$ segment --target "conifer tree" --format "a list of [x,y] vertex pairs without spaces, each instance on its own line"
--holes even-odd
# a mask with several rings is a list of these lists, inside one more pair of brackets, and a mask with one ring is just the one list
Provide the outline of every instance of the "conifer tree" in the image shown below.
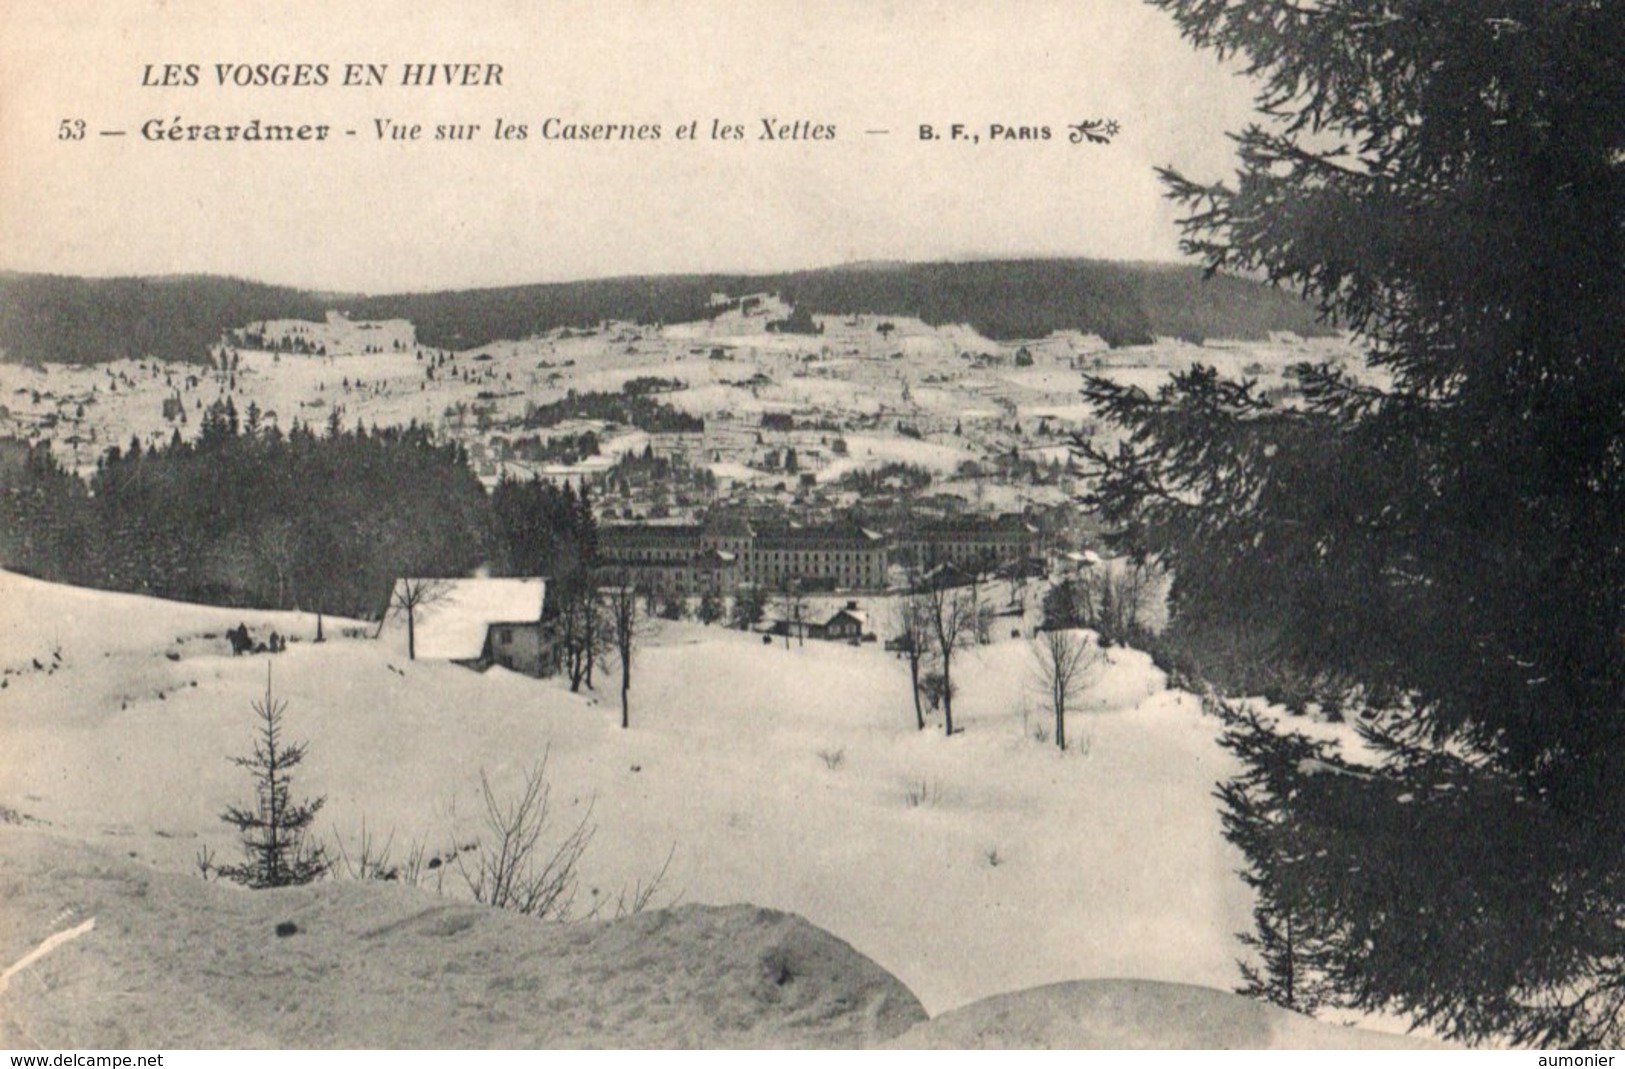
[[1155,0],[1194,44],[1240,60],[1258,83],[1261,121],[1238,134],[1240,169],[1234,182],[1198,182],[1165,170],[1169,193],[1186,207],[1184,248],[1214,271],[1246,271],[1305,294],[1365,347],[1366,369],[1314,364],[1294,369],[1302,401],[1280,404],[1203,366],[1177,375],[1156,394],[1091,377],[1085,391],[1122,444],[1112,451],[1084,448],[1098,474],[1098,502],[1122,550],[1171,568],[1171,632],[1199,653],[1241,647],[1249,664],[1301,672],[1359,711],[1373,760],[1357,768],[1248,713],[1230,709],[1229,741],[1247,770],[1221,793],[1229,834],[1246,854],[1262,912],[1255,938],[1270,997],[1403,1013],[1455,1037],[1585,1045],[1625,1042],[1625,777],[1625,360],[1625,20],[1612,0]]
[[752,584],[741,585],[735,593],[730,613],[729,626],[738,630],[749,630],[761,622],[766,612],[767,602],[766,591]]
[[304,760],[307,743],[288,743],[283,736],[283,717],[287,703],[274,698],[268,664],[265,696],[251,704],[259,722],[252,756],[232,758],[234,764],[249,770],[254,782],[255,802],[251,808],[229,806],[220,818],[238,830],[246,860],[240,865],[219,866],[216,870],[220,876],[255,889],[306,884],[321,878],[330,867],[322,848],[306,838],[314,820],[326,801],[324,797],[294,801],[292,793],[292,770]]

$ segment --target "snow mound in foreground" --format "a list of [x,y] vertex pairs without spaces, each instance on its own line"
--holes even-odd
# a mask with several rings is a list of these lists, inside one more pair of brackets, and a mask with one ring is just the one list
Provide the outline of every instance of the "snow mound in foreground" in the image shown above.
[[1194,985],[1139,980],[1109,979],[1058,983],[980,1000],[920,1024],[885,1046],[906,1049],[1437,1049],[1438,1045],[1416,1037],[1393,1035],[1336,1026],[1236,995]]
[[333,882],[259,893],[159,871],[36,831],[0,827],[0,899],[7,903],[0,938],[5,963],[17,962],[53,933],[95,918],[94,928],[18,970],[0,1002],[0,1046],[53,1048],[378,1047],[852,1047],[874,1045],[925,1019],[923,1007],[902,983],[839,939],[793,915],[749,906],[684,906],[612,921],[551,924],[390,884]]

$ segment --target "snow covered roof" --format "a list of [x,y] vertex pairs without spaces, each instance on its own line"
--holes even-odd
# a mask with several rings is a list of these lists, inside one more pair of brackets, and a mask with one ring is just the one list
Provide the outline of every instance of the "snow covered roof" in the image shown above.
[[870,627],[867,611],[844,608],[831,615],[825,626],[831,626],[844,617],[854,620],[864,632]]
[[416,655],[426,659],[471,660],[481,656],[490,624],[536,622],[541,616],[545,594],[544,578],[472,578],[468,579],[398,579],[391,597],[390,618],[395,630],[404,635],[407,617],[402,605],[406,584],[422,584],[428,592],[413,611]]

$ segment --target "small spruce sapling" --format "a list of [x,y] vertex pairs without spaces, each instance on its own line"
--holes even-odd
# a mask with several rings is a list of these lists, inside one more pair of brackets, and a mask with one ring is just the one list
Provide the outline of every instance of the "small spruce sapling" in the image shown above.
[[308,743],[288,743],[282,735],[282,719],[288,703],[274,698],[269,664],[264,698],[251,704],[260,722],[252,756],[232,758],[233,763],[249,770],[254,780],[256,800],[252,808],[228,807],[220,818],[238,830],[246,859],[243,864],[218,866],[215,870],[219,876],[255,889],[306,884],[318,880],[328,871],[329,863],[321,846],[308,842],[306,836],[326,797],[294,803],[291,786],[291,772],[304,758]]

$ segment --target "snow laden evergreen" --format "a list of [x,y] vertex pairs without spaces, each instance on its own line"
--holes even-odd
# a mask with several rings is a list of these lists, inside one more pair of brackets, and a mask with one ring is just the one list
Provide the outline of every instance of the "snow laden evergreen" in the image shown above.
[[1230,837],[1245,853],[1259,907],[1245,989],[1289,1006],[1397,1011],[1456,1038],[1589,1046],[1625,1043],[1625,496],[1625,17],[1602,0],[1156,0],[1193,44],[1239,60],[1259,84],[1260,121],[1237,134],[1240,168],[1233,181],[1201,182],[1163,171],[1170,196],[1186,207],[1183,247],[1214,271],[1260,276],[1315,299],[1326,319],[1355,332],[1368,349],[1368,368],[1298,367],[1301,401],[1272,402],[1253,386],[1196,366],[1153,393],[1091,377],[1084,392],[1122,437],[1117,448],[1088,450],[1099,476],[1098,501],[1122,548],[1173,571],[1167,657],[1237,693],[1289,690],[1300,707],[1356,713],[1370,753],[1362,765],[1220,701],[1244,773],[1219,789]]

